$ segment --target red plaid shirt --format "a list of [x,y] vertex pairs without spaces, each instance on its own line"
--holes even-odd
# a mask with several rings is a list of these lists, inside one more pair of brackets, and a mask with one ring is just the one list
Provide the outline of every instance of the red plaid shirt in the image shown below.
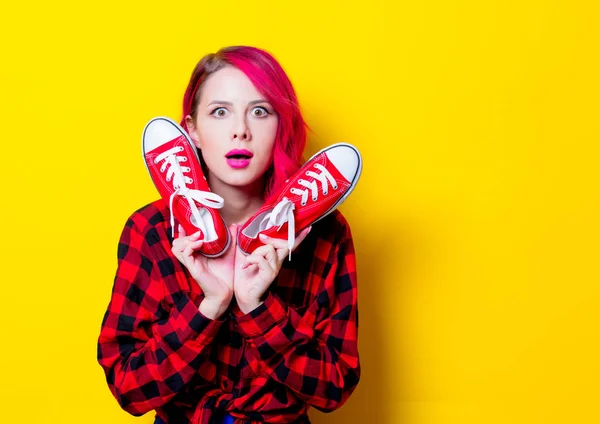
[[359,383],[360,370],[357,342],[358,322],[355,254],[349,225],[339,211],[335,211],[314,225],[312,231],[292,255],[292,261],[285,261],[276,279],[268,289],[263,304],[247,314],[241,313],[234,299],[226,313],[217,320],[208,319],[198,309],[203,297],[200,287],[171,252],[172,241],[168,207],[160,199],[135,212],[126,223],[118,247],[118,265],[111,298],[102,323],[98,344],[98,360],[105,372],[108,386],[122,408],[136,417],[154,409],[166,423],[217,423],[223,410],[234,416],[236,424],[261,422],[276,423],[309,423],[307,412],[310,405],[327,413],[342,406]]

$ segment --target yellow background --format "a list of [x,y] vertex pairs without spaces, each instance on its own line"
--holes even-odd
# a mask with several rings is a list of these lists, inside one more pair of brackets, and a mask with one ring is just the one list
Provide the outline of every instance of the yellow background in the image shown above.
[[192,69],[201,56],[229,44],[257,45],[273,53],[290,75],[312,130],[306,157],[334,141],[352,142],[364,153],[364,174],[354,194],[341,208],[352,225],[358,256],[362,381],[346,405],[329,416],[312,410],[314,423],[595,423],[600,421],[599,263],[599,119],[598,6],[594,0],[550,1],[487,0],[357,2],[312,0],[301,2],[157,2],[14,2],[3,5],[0,13],[2,134],[0,166],[2,191],[0,400],[2,423],[152,423],[151,413],[137,420],[121,410],[109,392],[96,359],[96,340],[115,274],[117,241],[128,214],[158,197],[141,159],[140,140],[144,124],[157,114],[179,118],[182,95]]

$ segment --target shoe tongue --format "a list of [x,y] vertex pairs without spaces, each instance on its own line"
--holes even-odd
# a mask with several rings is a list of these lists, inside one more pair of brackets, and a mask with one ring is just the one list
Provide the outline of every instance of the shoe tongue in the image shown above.
[[263,218],[259,225],[259,231],[263,231],[272,227],[278,226],[279,227],[285,223],[288,219],[287,214],[291,208],[292,211],[295,207],[289,199],[285,198],[283,200],[276,204],[274,208]]
[[262,220],[259,226],[259,232],[262,231],[266,230],[272,227],[274,225],[270,225],[268,219]]
[[259,227],[258,231],[264,231],[275,226],[276,225],[274,222],[270,222],[272,221],[272,211],[266,215],[262,220],[259,225]]

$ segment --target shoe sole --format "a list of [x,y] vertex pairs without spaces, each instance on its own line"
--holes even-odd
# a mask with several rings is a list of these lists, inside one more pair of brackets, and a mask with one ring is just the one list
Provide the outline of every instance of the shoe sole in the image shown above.
[[321,220],[338,208],[349,196],[355,188],[360,177],[362,173],[362,157],[360,153],[356,147],[348,143],[341,142],[329,146],[321,150],[313,155],[307,162],[308,163],[317,156],[333,148],[341,146],[345,146],[350,148],[355,151],[358,157],[359,166],[357,171],[353,179],[350,183],[350,187],[346,193],[327,211],[319,218],[308,225],[310,226]]
[[[170,124],[174,126],[185,138],[192,148],[192,151],[197,159],[198,163],[201,163],[196,149],[197,149],[188,135],[179,124],[170,118],[161,116],[151,119],[145,126],[142,135],[142,158],[146,168],[151,180],[152,180],[152,176],[149,169],[145,156],[145,146],[144,142],[145,136],[147,129],[153,122],[161,120],[165,121]],[[218,257],[222,255],[227,251],[230,246],[231,242],[231,237],[228,227],[227,229],[227,241],[226,245],[223,250],[216,254],[207,254],[203,252],[200,252],[202,255],[210,258],[214,258]]]

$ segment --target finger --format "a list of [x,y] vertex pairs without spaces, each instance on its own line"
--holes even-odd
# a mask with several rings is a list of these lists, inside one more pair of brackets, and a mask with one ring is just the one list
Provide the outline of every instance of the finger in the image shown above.
[[256,255],[266,257],[271,248],[277,248],[270,244],[264,244],[256,248],[252,253],[251,251],[251,255]]
[[201,240],[194,242],[190,242],[185,248],[182,253],[182,254],[184,258],[191,257],[195,250],[197,250],[202,246],[204,242],[203,240]]
[[273,245],[276,249],[286,248],[288,243],[287,239],[275,238],[267,236],[264,234],[260,234],[259,236],[262,242],[269,245]]
[[173,254],[180,262],[184,263],[183,253],[185,246],[186,245],[180,243],[176,243],[174,242],[172,247],[171,250]]
[[[269,237],[263,234],[258,235],[262,242],[266,244],[270,244],[274,246],[278,249],[288,248],[287,240],[285,239],[275,238]],[[295,250],[298,246],[306,237],[311,230],[313,226],[309,226],[300,232],[300,233],[295,239],[294,245],[292,250]]]
[[268,259],[267,255],[271,254],[274,261],[274,265],[275,269],[279,269],[283,261],[289,254],[289,250],[287,240],[278,239],[274,238],[269,238],[269,241],[255,250],[252,254],[259,254],[264,257]]
[[181,225],[179,225],[179,229],[180,231],[177,238],[173,240],[173,246],[174,244],[175,246],[176,242],[186,241],[193,241],[197,239],[201,235],[201,231],[200,230],[193,234],[189,236],[187,236],[185,231]]
[[178,236],[181,237],[185,237],[186,235],[186,233],[183,227],[179,224],[178,225]]
[[[269,246],[273,247],[276,251],[276,260],[279,267],[283,261],[289,254],[289,250],[287,240],[275,239],[270,239],[269,241],[265,241],[265,245],[260,247],[255,250],[257,250],[263,247]],[[271,242],[270,240],[274,240],[276,242]]]
[[249,255],[243,257],[243,260],[241,268],[243,270],[248,268],[255,262],[248,261],[247,259],[253,256],[262,257],[264,256],[266,246],[263,245],[256,249]]
[[276,270],[272,268],[269,262],[262,256],[255,255],[251,255],[246,258],[246,267],[253,265],[257,265],[259,269],[267,274],[270,278],[275,276]]
[[266,251],[264,255],[263,256],[275,271],[279,270],[278,259],[278,255],[274,246],[272,245],[266,245]]
[[199,239],[197,238],[201,235],[201,231],[200,230],[195,233],[187,237],[188,240],[194,240]]
[[280,268],[284,260],[288,257],[289,253],[289,248],[288,250],[287,245],[285,248],[277,249],[276,252],[278,265]]
[[187,246],[190,242],[195,242],[200,232],[198,230],[198,232],[190,236],[183,236],[174,240],[172,246],[172,250],[175,252],[180,252],[184,251]]
[[272,266],[276,271],[280,268],[284,258],[288,255],[289,251],[288,247],[278,248],[271,244],[266,244],[259,247],[252,252],[252,255],[258,255],[264,257]]
[[177,256],[181,254],[185,248],[186,246],[186,242],[180,239],[175,239],[173,242],[171,250],[174,255]]
[[[269,244],[264,244],[255,249],[249,256],[260,256],[266,258],[269,256],[273,257],[277,257],[274,254],[275,247]],[[244,260],[244,265],[247,265],[245,261]],[[245,269],[245,267],[242,268]]]
[[191,256],[193,252],[193,249],[190,242],[190,244],[187,245],[181,253],[182,257],[185,259]]

